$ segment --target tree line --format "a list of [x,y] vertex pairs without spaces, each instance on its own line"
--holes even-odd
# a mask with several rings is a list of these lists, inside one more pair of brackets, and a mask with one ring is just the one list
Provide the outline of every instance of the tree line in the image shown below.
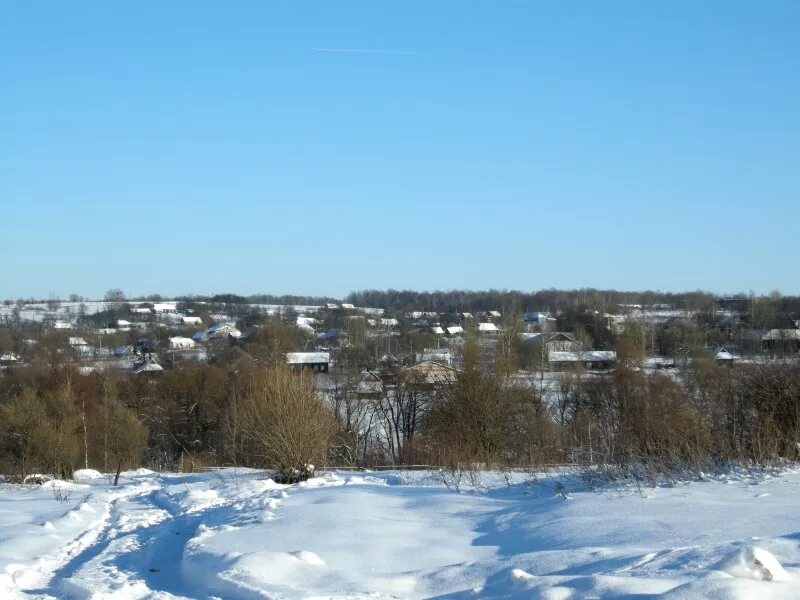
[[384,364],[371,371],[337,370],[322,382],[309,373],[287,370],[277,353],[256,360],[248,356],[219,365],[196,365],[156,374],[78,373],[68,363],[11,370],[0,381],[0,474],[20,480],[35,472],[67,477],[74,469],[88,467],[114,473],[140,465],[159,470],[194,470],[207,466],[238,465],[273,469],[283,481],[307,478],[315,466],[373,466],[381,464],[429,464],[459,468],[466,465],[517,467],[557,464],[612,466],[620,470],[675,477],[745,463],[767,464],[797,458],[800,439],[800,366],[786,362],[755,364],[731,369],[699,356],[676,374],[649,373],[624,364],[607,376],[576,370],[533,379],[516,370],[513,347],[488,354],[476,338],[468,336],[461,348],[460,369]]

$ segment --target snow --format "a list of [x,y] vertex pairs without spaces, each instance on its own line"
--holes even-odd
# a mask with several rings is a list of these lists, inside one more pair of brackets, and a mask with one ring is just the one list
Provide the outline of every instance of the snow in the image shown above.
[[[53,481],[40,485],[0,484],[0,598],[118,598],[122,599],[231,598],[571,598],[662,597],[669,598],[795,598],[800,596],[800,514],[795,510],[800,471],[738,475],[652,488],[610,488],[589,492],[566,474],[552,474],[533,482],[522,473],[511,474],[509,485],[499,474],[482,473],[481,486],[458,491],[442,485],[442,474],[433,471],[361,473],[327,472],[302,484],[280,485],[256,470],[224,469],[198,474],[160,474],[142,469],[123,473],[118,488],[97,471],[77,471],[73,482]],[[552,491],[553,476],[567,484],[567,500]]]
[[330,352],[290,352],[286,354],[286,362],[291,365],[304,364],[311,364],[330,363]]
[[79,483],[83,483],[95,479],[103,477],[102,473],[96,470],[92,469],[80,469],[73,472],[73,481]]

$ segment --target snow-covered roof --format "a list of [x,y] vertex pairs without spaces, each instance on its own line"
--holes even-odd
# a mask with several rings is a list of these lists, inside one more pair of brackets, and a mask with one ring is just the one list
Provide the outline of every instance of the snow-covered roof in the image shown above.
[[427,384],[448,384],[454,382],[458,372],[457,370],[450,366],[434,360],[428,360],[406,368],[402,371],[405,375]]
[[71,337],[67,339],[70,346],[85,346],[89,344],[81,337]]
[[762,339],[771,341],[792,340],[800,340],[800,329],[773,329],[764,334]]
[[449,335],[454,335],[461,334],[465,333],[463,327],[459,326],[450,326],[446,328],[446,330]]
[[380,320],[380,324],[384,326],[390,327],[394,327],[398,325],[399,321],[395,318],[381,318]]
[[443,335],[444,333],[444,331],[442,327],[438,326],[434,326],[433,328],[432,326],[432,332],[435,334],[439,335]]
[[118,319],[117,322],[117,326],[120,327],[130,327],[132,323],[128,321],[123,319]]
[[[242,335],[240,330],[237,329],[233,323],[221,323],[208,328],[205,332],[206,335],[210,337],[219,337],[227,335],[234,338],[238,338]],[[192,337],[196,339],[197,334]]]
[[55,321],[52,326],[56,329],[72,329],[73,325],[69,322],[63,321]]
[[495,310],[491,310],[486,313],[489,315],[495,318],[499,318],[502,316],[500,312]]
[[355,307],[353,304],[347,303],[342,303],[341,306],[342,309],[351,310],[355,309]]
[[177,310],[177,302],[162,302],[160,303],[155,303],[152,309],[156,312],[168,312]]
[[195,341],[191,338],[184,337],[178,336],[170,337],[169,340],[170,347],[175,348],[191,348],[195,346]]
[[317,318],[302,316],[298,316],[296,320],[296,324],[299,325],[311,326],[319,324],[320,322]]
[[202,325],[203,323],[201,318],[197,316],[182,316],[181,319],[182,323],[185,324]]
[[12,352],[7,352],[0,355],[0,362],[17,362],[19,359],[18,355]]
[[291,365],[296,364],[311,364],[330,363],[330,352],[291,352],[286,354],[286,362]]
[[483,322],[478,324],[478,332],[498,332],[499,330],[497,326],[493,323],[489,322]]
[[148,360],[140,366],[134,368],[134,373],[153,372],[159,372],[164,370],[162,366],[152,360]]
[[551,351],[548,356],[550,362],[611,362],[616,361],[616,351],[604,351],[592,350],[590,351],[577,352],[567,351]]

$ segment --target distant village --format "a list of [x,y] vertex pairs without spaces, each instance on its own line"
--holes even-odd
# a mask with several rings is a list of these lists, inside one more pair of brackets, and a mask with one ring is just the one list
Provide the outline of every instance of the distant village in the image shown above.
[[[800,371],[800,299],[794,297],[631,294],[616,292],[548,290],[527,295],[507,292],[360,292],[343,299],[233,296],[129,299],[112,289],[103,300],[7,300],[0,307],[0,387],[7,406],[45,416],[43,431],[59,425],[66,405],[102,433],[106,406],[121,406],[149,432],[144,462],[152,468],[189,470],[219,464],[259,464],[260,459],[240,437],[239,401],[264,399],[253,385],[274,386],[288,370],[298,374],[291,386],[309,386],[337,425],[332,439],[322,435],[329,421],[323,415],[311,428],[325,440],[324,462],[349,467],[407,464],[443,464],[468,455],[498,453],[510,464],[595,461],[600,451],[615,460],[627,460],[633,444],[644,444],[645,453],[705,452],[705,456],[767,456],[793,451],[793,401]],[[765,446],[758,436],[774,427],[787,429]],[[9,469],[18,468],[14,435],[9,434]],[[10,432],[27,426],[6,408]],[[689,447],[681,435],[704,431]],[[295,415],[294,426],[301,427],[307,407]]]
[[56,360],[70,364],[81,373],[112,371],[136,375],[184,368],[188,365],[236,360],[265,340],[260,331],[266,322],[281,323],[284,349],[279,359],[295,369],[307,369],[324,379],[337,373],[359,371],[366,379],[375,378],[386,366],[422,372],[433,381],[446,381],[448,371],[460,369],[462,344],[466,335],[474,335],[489,361],[501,344],[514,344],[520,377],[542,378],[547,373],[571,371],[600,376],[614,372],[622,362],[627,369],[670,371],[705,357],[725,366],[770,361],[800,361],[800,318],[796,315],[771,313],[771,328],[757,328],[754,322],[754,301],[746,297],[715,298],[707,311],[659,303],[649,305],[621,302],[613,312],[562,310],[557,308],[468,310],[445,312],[413,310],[395,311],[335,301],[317,305],[287,305],[190,301],[102,300],[28,302],[7,300],[0,308],[0,370]]

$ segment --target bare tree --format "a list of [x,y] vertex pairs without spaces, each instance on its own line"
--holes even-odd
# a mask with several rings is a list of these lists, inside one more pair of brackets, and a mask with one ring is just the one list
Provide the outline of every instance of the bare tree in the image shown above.
[[113,399],[107,397],[107,415],[110,434],[108,442],[108,452],[115,466],[114,486],[118,485],[120,474],[123,468],[127,466],[133,467],[138,464],[147,445],[147,430],[132,411]]

